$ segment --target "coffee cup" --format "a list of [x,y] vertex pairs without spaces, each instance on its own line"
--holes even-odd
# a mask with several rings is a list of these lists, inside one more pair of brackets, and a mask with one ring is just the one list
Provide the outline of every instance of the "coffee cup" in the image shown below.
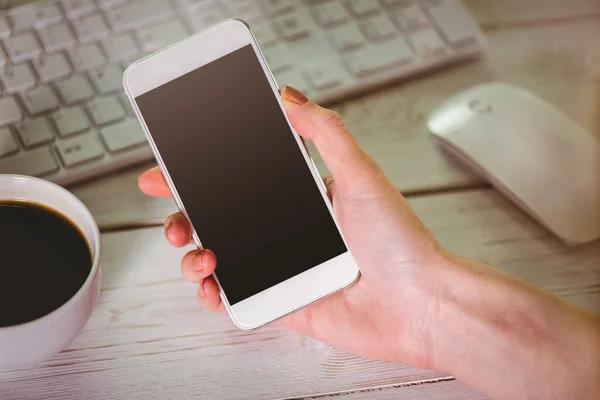
[[[40,205],[61,215],[70,221],[72,225],[78,229],[89,250],[89,260],[91,267],[88,272],[89,264],[82,273],[81,283],[64,303],[40,317],[13,325],[0,325],[0,370],[6,370],[33,366],[47,359],[65,349],[79,333],[87,322],[96,304],[99,295],[101,275],[100,258],[100,238],[98,226],[89,210],[78,198],[62,187],[41,179],[25,176],[0,174],[0,202],[20,202]],[[10,310],[11,316],[20,311],[19,304],[0,304],[0,310]],[[19,265],[5,265],[0,253],[0,268],[19,268]],[[36,299],[36,293],[31,293],[29,299],[44,302],[44,298]],[[31,248],[31,252],[35,252],[36,248]],[[0,230],[3,224],[0,219]]]

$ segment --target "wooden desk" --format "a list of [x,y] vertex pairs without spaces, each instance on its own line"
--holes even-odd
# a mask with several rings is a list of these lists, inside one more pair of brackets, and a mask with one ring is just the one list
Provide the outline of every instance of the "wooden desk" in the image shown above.
[[[166,215],[176,210],[171,201],[145,198],[136,190],[135,181],[143,165],[72,189],[90,208],[103,228],[103,285],[99,304],[86,328],[70,348],[37,368],[0,373],[0,399],[46,398],[75,399],[133,398],[156,399],[182,398],[237,399],[295,398],[328,393],[343,393],[345,399],[481,399],[485,397],[440,373],[361,359],[283,329],[268,328],[252,334],[236,330],[226,318],[203,311],[195,303],[196,288],[179,277],[179,260],[184,251],[167,247],[160,225]],[[461,255],[477,259],[514,274],[588,309],[600,312],[600,243],[568,250],[516,208],[496,194],[485,183],[443,155],[429,137],[423,125],[426,117],[441,101],[460,90],[494,78],[524,86],[556,104],[600,138],[600,3],[595,0],[468,0],[469,4],[483,25],[489,38],[489,48],[485,59],[392,86],[335,106],[363,145],[376,158],[443,245]]]

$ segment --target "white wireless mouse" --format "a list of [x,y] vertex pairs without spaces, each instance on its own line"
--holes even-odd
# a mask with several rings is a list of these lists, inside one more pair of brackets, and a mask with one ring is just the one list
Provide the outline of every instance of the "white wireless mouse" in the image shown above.
[[553,106],[521,88],[502,83],[489,83],[469,89],[446,101],[428,118],[428,128],[446,149],[467,163],[486,178],[501,192],[513,201],[568,245],[577,245],[600,239],[600,144],[579,125]]

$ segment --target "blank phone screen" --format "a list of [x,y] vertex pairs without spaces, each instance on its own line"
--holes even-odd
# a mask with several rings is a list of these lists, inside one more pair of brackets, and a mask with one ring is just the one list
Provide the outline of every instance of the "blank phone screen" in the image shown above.
[[288,124],[252,47],[249,45],[139,96],[135,99],[171,178],[203,247],[214,251],[217,257],[216,273],[228,300],[232,305],[303,272],[345,253],[347,249]]

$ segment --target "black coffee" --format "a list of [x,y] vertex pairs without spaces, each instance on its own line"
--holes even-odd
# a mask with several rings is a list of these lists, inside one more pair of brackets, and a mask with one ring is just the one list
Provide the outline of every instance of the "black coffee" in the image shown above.
[[93,262],[88,244],[82,233],[68,218],[57,212],[39,204],[14,201],[0,201],[0,327],[20,324],[37,319],[55,310],[68,301],[81,287],[89,275]]

